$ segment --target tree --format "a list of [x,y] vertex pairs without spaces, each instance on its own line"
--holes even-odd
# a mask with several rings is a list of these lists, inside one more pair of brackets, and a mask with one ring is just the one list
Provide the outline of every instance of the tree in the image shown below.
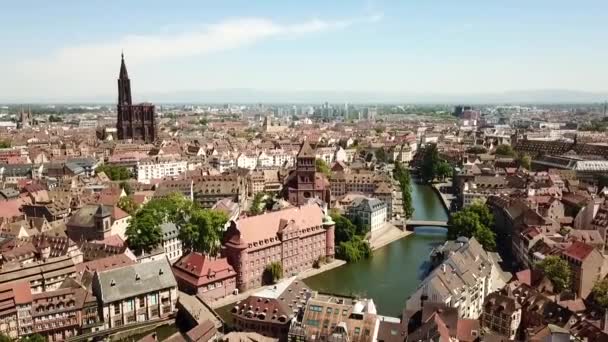
[[129,214],[132,215],[136,212],[137,208],[136,204],[131,196],[124,196],[119,199],[117,206]]
[[220,241],[223,229],[228,219],[224,212],[201,208],[198,206],[192,206],[185,212],[176,219],[175,223],[179,230],[179,235],[186,249],[204,253],[214,256],[218,254],[220,247]]
[[10,342],[13,340],[10,337],[2,333],[0,333],[0,342]]
[[474,145],[476,146],[469,147],[466,151],[467,153],[474,154],[482,154],[487,152],[487,150],[484,146],[480,145]]
[[0,142],[0,148],[9,148],[11,147],[11,143],[10,141],[2,140]]
[[515,152],[512,148],[511,145],[504,144],[500,144],[502,145],[497,146],[495,152],[496,155],[507,156],[515,156]]
[[441,161],[437,166],[437,176],[440,178],[444,179],[449,177],[452,176],[453,170],[451,165],[445,161]]
[[264,283],[269,284],[273,284],[275,283],[283,277],[283,271],[281,263],[275,261],[265,267],[263,275]]
[[351,241],[356,234],[357,228],[349,219],[341,215],[336,213],[331,214],[332,219],[335,223],[334,231],[335,239],[335,244],[338,245],[342,242]]
[[375,151],[375,156],[377,161],[381,163],[386,163],[388,160],[388,156],[386,152],[383,148],[380,148]]
[[261,204],[262,200],[264,196],[264,193],[260,192],[259,192],[255,194],[255,195],[249,209],[249,214],[253,216],[256,216],[262,213]]
[[21,339],[18,340],[21,342],[46,342],[46,338],[42,336],[39,334],[32,334],[34,335],[29,335],[21,338]]
[[597,281],[594,285],[592,291],[592,297],[596,303],[600,305],[604,310],[608,310],[608,279],[605,278]]
[[181,193],[174,193],[162,198],[151,200],[139,209],[131,220],[126,233],[129,245],[137,249],[150,250],[159,244],[162,238],[162,233],[160,227],[162,223],[173,222],[178,228],[180,237],[186,249],[216,255],[219,249],[221,235],[228,218],[223,212],[202,208],[197,204],[186,198]]
[[410,218],[413,216],[414,210],[412,202],[410,172],[406,169],[404,169],[400,163],[396,161],[393,173],[393,177],[399,182],[400,189],[402,193],[402,203],[405,217]]
[[63,120],[60,116],[54,115],[50,115],[48,119],[50,123],[51,122],[63,122]]
[[527,154],[521,154],[518,160],[520,165],[520,166],[528,170],[532,169],[531,168],[531,157]]
[[363,259],[368,258],[372,256],[372,251],[370,246],[368,242],[363,239],[359,236],[355,236],[352,240],[348,241],[342,242],[338,245],[336,252],[337,257],[344,260],[348,262],[357,262]]
[[160,226],[160,224],[164,222],[163,213],[150,206],[144,205],[132,218],[126,230],[127,242],[131,248],[138,250],[150,251],[162,241],[162,232]]
[[126,168],[121,166],[117,166],[109,165],[105,164],[97,167],[96,172],[104,172],[110,179],[114,181],[125,180],[130,179],[132,176],[131,172]]
[[326,176],[330,176],[331,174],[331,170],[327,163],[324,160],[320,159],[316,159],[315,161],[316,171],[325,174]]
[[126,195],[131,195],[133,192],[131,186],[128,182],[123,181],[123,182],[120,183],[120,187],[125,191]]
[[436,178],[437,174],[437,168],[440,161],[441,161],[439,155],[436,144],[429,144],[425,149],[423,153],[423,159],[421,167],[421,175],[424,180],[428,182],[432,181]]
[[264,199],[264,206],[266,211],[272,211],[277,202],[274,197],[275,196],[269,195]]
[[465,209],[478,215],[481,223],[485,226],[489,228],[494,226],[494,217],[488,206],[484,203],[480,201],[476,200]]
[[546,257],[540,262],[536,265],[551,282],[553,284],[555,293],[560,293],[571,285],[571,270],[569,264],[564,260],[557,256],[550,255]]
[[491,228],[494,224],[494,218],[488,207],[481,203],[477,202],[452,215],[448,221],[448,239],[455,239],[462,236],[469,238],[475,237],[485,250],[492,251],[496,250],[495,234]]

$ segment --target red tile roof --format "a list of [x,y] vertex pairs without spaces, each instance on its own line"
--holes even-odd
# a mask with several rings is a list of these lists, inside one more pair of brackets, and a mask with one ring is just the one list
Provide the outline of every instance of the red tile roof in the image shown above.
[[278,211],[242,219],[237,222],[237,227],[241,234],[241,241],[245,243],[257,242],[262,240],[276,237],[282,221],[291,222],[300,229],[304,229],[322,225],[323,211],[317,204],[309,204],[303,206],[290,208]]
[[227,278],[236,276],[236,273],[232,266],[228,264],[227,258],[212,258],[197,252],[193,252],[185,256],[175,263],[172,269],[176,277],[181,279],[196,287]]
[[86,271],[93,272],[98,271],[98,272],[135,264],[135,261],[131,260],[126,254],[117,254],[111,256],[82,263],[75,265],[76,271],[80,273]]
[[112,218],[115,220],[119,220],[130,216],[130,215],[120,208],[114,205],[112,213]]
[[584,261],[585,258],[593,251],[594,247],[588,244],[578,241],[574,241],[569,247],[564,250],[563,254],[572,258],[579,261]]

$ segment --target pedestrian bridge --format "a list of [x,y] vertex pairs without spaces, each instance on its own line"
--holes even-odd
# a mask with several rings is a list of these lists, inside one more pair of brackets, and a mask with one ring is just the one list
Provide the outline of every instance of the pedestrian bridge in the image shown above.
[[412,230],[416,227],[424,226],[425,227],[431,227],[445,228],[449,227],[447,221],[438,221],[416,220],[408,220],[406,224],[407,230]]

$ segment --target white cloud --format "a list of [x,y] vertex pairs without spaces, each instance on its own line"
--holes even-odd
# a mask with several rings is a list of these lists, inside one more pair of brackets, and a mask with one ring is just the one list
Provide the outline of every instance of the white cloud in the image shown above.
[[153,63],[183,57],[202,56],[213,53],[248,46],[267,39],[287,37],[292,38],[302,35],[333,30],[344,29],[357,24],[377,22],[382,17],[378,15],[373,15],[368,17],[333,21],[314,19],[298,23],[280,24],[268,19],[256,18],[245,18],[228,20],[179,33],[169,33],[165,30],[159,29],[159,33],[151,35],[128,35],[118,40],[64,47],[49,55],[18,62],[3,73],[10,79],[14,76],[16,82],[7,82],[0,86],[0,91],[7,96],[35,98],[39,97],[54,96],[69,97],[95,94],[116,77],[118,52],[124,49],[129,65]]

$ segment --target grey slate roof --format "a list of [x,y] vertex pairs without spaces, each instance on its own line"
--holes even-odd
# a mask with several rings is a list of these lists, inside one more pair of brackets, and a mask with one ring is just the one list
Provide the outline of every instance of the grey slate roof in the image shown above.
[[98,273],[97,280],[99,283],[100,297],[103,303],[108,303],[160,290],[176,287],[177,283],[171,270],[171,266],[166,258],[159,260],[136,264],[109,270]]
[[177,237],[179,232],[175,224],[171,222],[165,222],[167,223],[162,223],[160,226],[163,236],[163,240],[166,241],[170,239],[175,238]]

